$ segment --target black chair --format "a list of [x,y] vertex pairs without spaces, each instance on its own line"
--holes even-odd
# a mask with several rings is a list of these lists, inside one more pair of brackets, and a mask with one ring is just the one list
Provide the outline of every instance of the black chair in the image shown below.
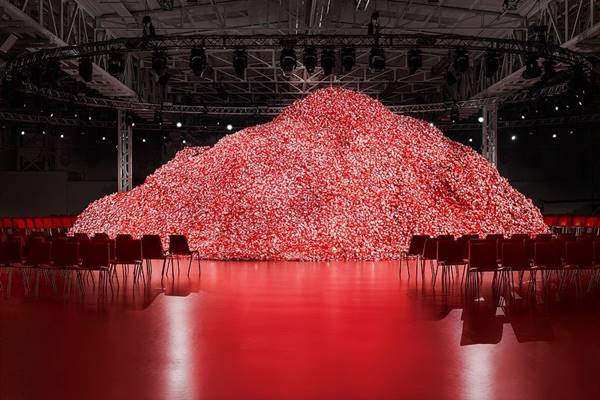
[[161,239],[159,235],[151,234],[153,235],[143,235],[141,239],[142,259],[146,261],[146,265],[147,271],[150,274],[152,270],[152,260],[163,260],[163,271],[166,260],[166,255],[163,249],[162,243]]
[[[179,257],[189,257],[188,275],[190,274],[192,262],[195,255],[199,262],[199,252],[196,250],[190,250],[187,239],[184,235],[169,235],[169,246],[167,256],[171,264],[173,271],[174,263],[174,259],[179,259]],[[199,264],[199,273],[201,272],[200,263]],[[179,264],[178,267],[179,270]],[[163,271],[164,274],[164,268]]]

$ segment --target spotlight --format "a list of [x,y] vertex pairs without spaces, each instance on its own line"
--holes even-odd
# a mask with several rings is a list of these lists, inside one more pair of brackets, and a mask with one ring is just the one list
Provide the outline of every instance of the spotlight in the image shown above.
[[327,47],[322,50],[321,57],[321,67],[325,76],[331,75],[335,66],[335,54],[334,49],[330,47]]
[[418,49],[410,49],[407,54],[407,65],[409,69],[409,72],[411,75],[415,73],[422,65],[422,58],[421,51]]
[[59,136],[62,140],[64,138],[64,134],[60,134]]
[[524,119],[522,120],[526,119],[525,115],[523,114],[521,114],[521,119]]
[[122,54],[115,50],[111,50],[108,57],[108,72],[114,76],[122,74],[124,70],[123,58]]
[[186,144],[186,140],[184,138],[182,141],[182,144]]
[[157,50],[152,53],[152,68],[155,73],[159,76],[163,76],[167,69],[167,57],[166,53],[162,51]]
[[[281,52],[280,59],[280,66],[284,73],[285,74],[291,73],[297,65],[297,61],[295,51],[292,47],[284,47]],[[316,56],[315,58],[315,66],[316,64]]]
[[511,138],[512,141],[515,141],[517,139],[516,135],[512,135]]
[[51,59],[47,61],[45,66],[44,75],[43,79],[44,79],[48,86],[53,87],[57,87],[60,75],[60,62],[56,59]]
[[484,121],[484,117],[483,116],[479,116],[478,118],[478,122],[481,123],[485,122]]
[[471,143],[473,142],[473,139],[471,138],[470,137],[468,141]]
[[369,67],[371,71],[376,72],[382,71],[385,67],[386,58],[385,57],[385,53],[383,49],[379,47],[372,47],[369,54]]
[[454,56],[453,65],[456,72],[462,73],[466,72],[469,68],[469,58],[468,51],[463,48],[457,48],[454,52]]
[[91,121],[92,120],[92,116],[88,116],[88,120]]
[[226,129],[229,131],[231,131],[233,128],[232,124],[227,124]]
[[559,107],[557,104],[554,109],[556,110],[554,111],[559,111]]
[[356,62],[355,52],[354,48],[347,47],[343,47],[341,51],[341,64],[345,72],[350,72],[354,66]]
[[42,135],[46,135],[46,131],[44,130],[42,130]]
[[54,113],[50,113],[49,117],[50,115],[50,118],[53,118],[54,117]]
[[557,138],[557,134],[555,132],[553,135],[552,133],[552,138]]
[[522,74],[523,79],[532,79],[541,76],[541,70],[537,60],[538,58],[536,54],[532,53],[528,53],[526,57],[525,70]]
[[146,143],[146,138],[142,138],[142,142],[145,143]]
[[106,137],[104,136],[102,136],[101,140],[104,141],[106,141]]
[[181,128],[182,126],[182,122],[178,121],[176,124],[176,126],[177,128]]
[[[316,68],[317,62],[317,51],[314,46],[310,46],[303,49],[303,64],[307,72],[312,74]],[[283,67],[283,51],[282,53],[282,69]],[[294,61],[295,57],[294,55]],[[295,61],[294,62],[295,67]]]
[[248,59],[247,55],[246,50],[242,49],[235,49],[233,55],[233,60],[232,62],[235,72],[238,77],[243,77],[248,64]]
[[552,59],[548,58],[544,60],[542,64],[543,70],[542,81],[546,81],[550,79],[555,76],[556,72],[554,68],[554,62]]
[[142,37],[145,38],[150,38],[155,36],[155,29],[152,23],[152,20],[150,16],[147,15],[143,17],[142,22],[143,26]]
[[203,48],[193,48],[190,52],[190,57],[189,64],[191,69],[195,75],[200,76],[203,74],[207,67],[207,59],[205,51]]
[[488,78],[492,78],[496,73],[499,67],[499,59],[497,51],[492,49],[488,49],[485,54],[485,76]]
[[22,137],[23,136],[25,135],[25,131],[23,129],[21,132]]
[[452,86],[457,83],[457,80],[453,73],[451,71],[447,71],[446,74],[446,82],[448,86]]
[[79,62],[79,73],[82,78],[85,82],[91,82],[93,78],[93,64],[90,58],[91,57],[82,57]]

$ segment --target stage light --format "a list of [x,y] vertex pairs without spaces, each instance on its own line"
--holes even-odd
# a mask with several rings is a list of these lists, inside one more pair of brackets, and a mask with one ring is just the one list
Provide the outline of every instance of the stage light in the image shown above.
[[468,141],[471,143],[473,142],[473,139],[471,138],[470,137]]
[[106,141],[106,137],[104,136],[102,136],[101,140],[104,141]]
[[131,122],[131,126],[134,127],[135,127],[135,122]]
[[411,75],[415,73],[422,65],[422,58],[421,51],[418,49],[410,49],[407,54],[407,64],[409,71]]
[[107,61],[108,66],[107,68],[109,73],[114,76],[122,74],[124,70],[123,57],[121,53],[116,50],[110,50],[108,58],[108,63]]
[[345,72],[350,72],[356,63],[355,50],[354,48],[347,47],[343,47],[341,51],[341,64]]
[[512,141],[515,141],[517,139],[516,135],[512,135],[511,138]]
[[91,82],[93,78],[93,65],[92,61],[90,57],[82,57],[79,61],[79,73],[82,78],[85,82]]
[[48,60],[45,65],[44,71],[44,75],[43,80],[44,78],[46,84],[51,87],[55,87],[58,86],[59,79],[61,70],[59,61],[53,58]]
[[542,80],[546,81],[550,79],[556,75],[556,72],[554,68],[554,62],[552,59],[548,58],[543,61],[542,65],[543,67],[543,71]]
[[195,75],[200,76],[203,74],[207,67],[207,57],[204,48],[193,48],[190,52],[189,66]]
[[167,69],[167,57],[166,53],[162,51],[157,50],[152,53],[152,68],[155,73],[159,76],[164,75]]
[[569,134],[573,134],[574,132],[575,131],[571,130],[570,129]]
[[541,74],[541,69],[538,63],[538,58],[536,54],[532,53],[528,53],[526,57],[525,70],[522,74],[523,79],[531,79],[539,77]]
[[[281,50],[280,61],[280,66],[284,73],[284,74],[288,74],[292,72],[296,68],[297,62],[295,51],[292,47],[285,47]],[[316,64],[316,57],[315,59],[315,66]],[[307,70],[308,72],[308,67]]]
[[92,116],[88,116],[88,120],[91,121],[92,120]]
[[150,38],[155,36],[155,29],[153,25],[152,20],[150,16],[147,15],[143,17],[142,22],[143,26],[142,35],[143,38]]
[[64,138],[64,134],[60,134],[59,136],[62,140]]
[[369,54],[369,69],[373,72],[377,72],[382,71],[385,67],[386,60],[385,53],[383,49],[379,47],[372,47]]
[[459,73],[465,73],[469,68],[469,55],[467,50],[463,48],[458,48],[454,50],[454,58],[453,62],[454,70]]
[[142,138],[142,142],[145,143],[146,143],[146,138]]
[[555,132],[553,135],[552,133],[552,138],[557,138],[557,134]]
[[497,51],[492,49],[488,49],[485,54],[485,75],[487,78],[491,78],[495,75],[498,70],[499,66],[499,57]]
[[525,120],[524,119],[526,118],[524,114],[521,114],[521,119]]
[[559,107],[557,104],[555,107],[555,111],[559,111]]
[[484,117],[483,116],[479,116],[478,118],[478,122],[481,123],[485,122],[484,121]]
[[321,67],[325,76],[331,75],[335,66],[335,54],[334,49],[330,47],[322,48],[321,57]]
[[21,132],[22,137],[23,136],[25,135],[25,131],[23,129]]
[[456,78],[452,72],[448,70],[446,73],[446,83],[448,86],[452,86],[457,83],[457,82]]
[[231,131],[233,128],[232,124],[227,124],[226,129],[229,131]]
[[46,131],[44,130],[42,130],[42,135],[46,135]]
[[248,59],[247,55],[246,50],[242,49],[235,49],[233,55],[233,60],[232,62],[235,73],[238,77],[243,77],[248,64]]
[[176,124],[176,126],[177,128],[181,128],[182,126],[182,122],[178,121]]
[[[317,51],[314,46],[310,46],[303,49],[303,64],[307,72],[312,74],[316,68],[317,62]],[[282,54],[282,69],[284,69],[283,66],[283,51]],[[294,57],[294,68],[295,66],[295,55]]]
[[185,139],[183,139],[182,142],[182,144],[186,144],[187,143]]

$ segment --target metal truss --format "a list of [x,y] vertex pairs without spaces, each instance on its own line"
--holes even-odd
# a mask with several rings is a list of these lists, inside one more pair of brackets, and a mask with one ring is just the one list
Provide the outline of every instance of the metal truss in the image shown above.
[[482,126],[482,144],[481,149],[483,157],[487,159],[491,164],[496,165],[497,163],[497,136],[498,104],[485,104],[482,110],[483,119]]
[[[1,5],[5,15],[26,27],[24,31],[16,33],[23,37],[28,37],[36,43],[27,48],[66,48],[84,43],[97,41],[115,37],[109,29],[98,29],[96,17],[76,1],[52,0],[4,0]],[[93,72],[94,79],[86,85],[103,95],[130,98],[135,98],[137,93],[132,89],[133,79],[127,74],[120,80],[111,75],[99,65],[103,57],[96,57]],[[62,62],[62,69],[68,74],[74,77],[78,76],[78,61],[65,59]],[[41,38],[48,43],[40,43]],[[35,54],[35,52],[26,54]]]
[[[202,47],[206,49],[280,49],[283,45],[300,48],[311,46],[321,47],[330,46],[338,48],[347,46],[359,49],[367,49],[377,46],[387,49],[407,49],[411,48],[430,49],[448,49],[463,48],[476,51],[484,51],[491,48],[503,53],[525,55],[533,51],[542,51],[531,42],[525,40],[503,39],[443,34],[383,34],[376,35],[188,35],[158,36],[150,38],[120,38],[96,42],[83,43],[76,45],[45,49],[23,55],[8,63],[6,67],[9,72],[14,72],[19,69],[51,59],[65,60],[85,56],[96,56],[108,54],[112,50],[127,53],[147,52],[157,50],[167,51]],[[558,46],[546,46],[543,52],[555,60],[571,64],[579,64],[590,69],[591,64],[587,57]]]
[[[277,115],[283,110],[284,106],[212,106],[196,105],[141,103],[132,101],[116,100],[98,97],[78,96],[51,89],[29,86],[28,89],[37,95],[41,95],[51,100],[62,101],[89,107],[98,107],[125,110],[143,113],[159,111],[163,113],[218,115]],[[436,112],[450,110],[454,108],[467,109],[478,109],[486,105],[504,103],[514,103],[532,100],[541,96],[554,96],[564,93],[568,88],[567,84],[562,84],[543,88],[533,92],[523,92],[502,96],[472,99],[463,101],[405,105],[387,106],[391,111],[398,114]]]
[[118,142],[117,146],[118,152],[118,192],[124,192],[132,189],[132,169],[133,163],[132,158],[133,148],[132,144],[133,134],[131,125],[126,122],[126,112],[122,110],[118,110],[117,125],[117,132]]

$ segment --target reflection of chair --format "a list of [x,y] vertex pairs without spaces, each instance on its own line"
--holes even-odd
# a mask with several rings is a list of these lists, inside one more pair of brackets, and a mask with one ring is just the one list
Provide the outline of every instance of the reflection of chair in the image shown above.
[[8,238],[5,242],[0,242],[0,290],[2,290],[2,269],[8,269],[7,293],[10,294],[10,292],[12,281],[12,269],[21,265],[22,261],[22,248],[21,241]]
[[534,250],[533,265],[542,271],[542,284],[546,289],[546,283],[552,272],[555,272],[558,277],[559,271],[562,270],[562,265],[561,246],[563,245],[562,241],[554,240],[536,240],[534,243]]
[[[187,239],[184,235],[170,235],[169,238],[168,261],[169,260],[173,269],[173,265],[174,259],[178,259],[180,257],[189,257],[188,275],[190,274],[192,262],[194,255],[195,255],[199,261],[199,252],[196,250],[190,250]],[[199,266],[199,272],[201,272],[200,269],[200,263]],[[164,274],[164,267],[163,272]]]
[[410,266],[409,261],[412,259],[416,260],[418,265],[419,260],[422,255],[425,242],[429,237],[429,235],[413,235],[410,242],[409,247],[407,251],[402,252],[400,262],[400,268],[399,272],[401,275],[402,264],[402,260],[406,260],[408,274],[410,277]]
[[[564,268],[566,272],[567,283],[574,282],[577,293],[579,292],[581,271],[587,269],[591,269],[593,265],[593,242],[589,240],[579,240],[575,241],[567,241],[565,247],[565,263]],[[561,287],[563,287],[564,279],[561,282]],[[591,285],[587,287],[591,290]]]

